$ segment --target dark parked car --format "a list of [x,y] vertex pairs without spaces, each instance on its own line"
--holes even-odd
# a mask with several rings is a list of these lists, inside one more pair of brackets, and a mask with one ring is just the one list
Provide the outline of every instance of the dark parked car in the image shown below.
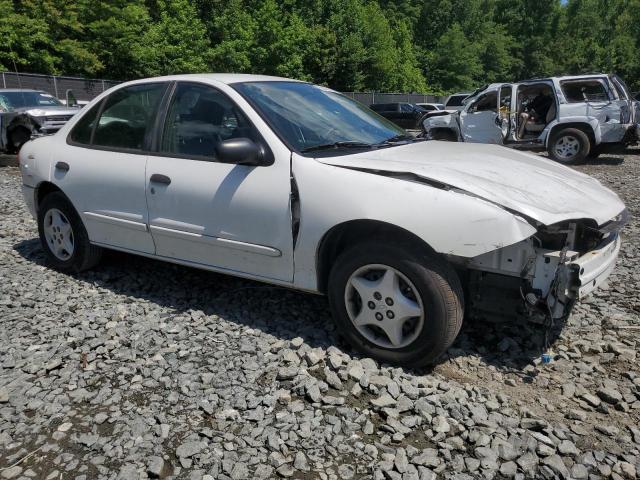
[[383,104],[374,104],[370,106],[372,110],[403,128],[410,129],[421,129],[421,119],[427,112],[426,110],[419,106],[409,103],[385,103]]

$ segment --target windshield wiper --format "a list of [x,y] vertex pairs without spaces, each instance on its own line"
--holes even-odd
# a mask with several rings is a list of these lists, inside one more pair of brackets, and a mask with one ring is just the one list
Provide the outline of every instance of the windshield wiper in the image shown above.
[[371,144],[357,141],[341,141],[337,142],[317,145],[305,148],[301,150],[302,153],[306,153],[308,152],[326,150],[342,148],[357,148],[359,149],[370,148],[373,146]]
[[395,136],[394,136],[384,140],[379,143],[375,144],[375,146],[388,146],[393,145],[400,142],[412,142],[425,140],[423,138],[417,137],[407,134],[400,134]]

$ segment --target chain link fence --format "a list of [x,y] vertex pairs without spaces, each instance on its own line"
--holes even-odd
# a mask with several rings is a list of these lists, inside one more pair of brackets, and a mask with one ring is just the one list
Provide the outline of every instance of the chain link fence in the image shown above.
[[[119,83],[118,81],[99,79],[90,79],[75,77],[45,75],[28,73],[0,72],[0,88],[20,88],[42,90],[53,95],[58,98],[65,99],[67,90],[72,90],[78,100],[84,102],[90,101],[104,91]],[[399,102],[414,103],[443,103],[446,97],[425,94],[409,93],[346,92],[345,95],[366,105],[377,103],[395,103]]]
[[65,99],[67,90],[72,90],[77,100],[84,102],[90,101],[104,91],[119,83],[117,81],[98,79],[90,79],[75,77],[43,75],[39,74],[7,72],[0,72],[0,88],[22,88],[27,89],[42,90],[60,99]]
[[377,103],[444,103],[447,97],[426,94],[410,93],[389,93],[367,92],[344,92],[345,95],[366,105]]

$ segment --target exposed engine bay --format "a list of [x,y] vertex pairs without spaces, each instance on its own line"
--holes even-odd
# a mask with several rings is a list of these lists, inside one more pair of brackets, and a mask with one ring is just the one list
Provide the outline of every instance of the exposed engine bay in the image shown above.
[[577,220],[549,226],[542,226],[536,235],[518,243],[469,259],[459,259],[456,263],[468,271],[468,295],[471,317],[493,321],[501,321],[518,316],[537,323],[546,323],[567,318],[576,300],[584,297],[604,282],[613,268],[620,246],[619,231],[629,218],[626,210],[615,219],[600,227],[587,220]]

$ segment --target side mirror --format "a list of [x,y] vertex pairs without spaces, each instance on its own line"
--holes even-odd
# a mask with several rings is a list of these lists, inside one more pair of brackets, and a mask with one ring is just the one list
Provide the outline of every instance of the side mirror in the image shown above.
[[245,165],[258,166],[263,165],[263,153],[260,147],[251,139],[241,137],[226,140],[218,143],[215,148],[218,161],[222,163]]
[[67,91],[66,89],[66,103],[67,107],[76,107],[78,106],[78,102],[72,90],[68,89]]

